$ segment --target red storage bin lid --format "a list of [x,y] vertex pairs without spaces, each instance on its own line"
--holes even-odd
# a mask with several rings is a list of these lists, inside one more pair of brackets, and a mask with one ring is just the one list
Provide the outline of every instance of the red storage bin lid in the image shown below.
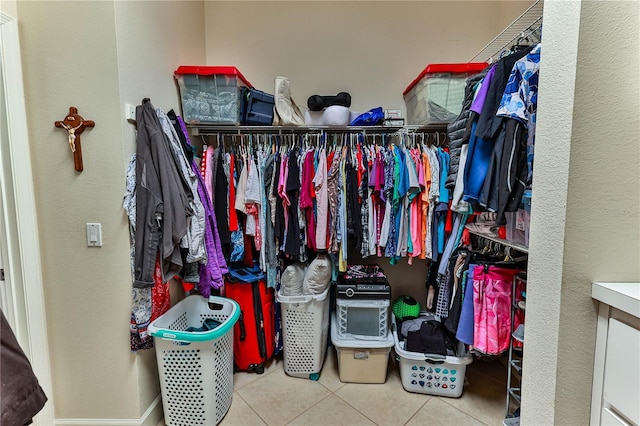
[[447,73],[478,73],[488,66],[488,63],[482,62],[480,63],[468,63],[446,64],[429,64],[409,86],[403,91],[403,96],[407,94],[426,74]]
[[174,73],[174,75],[183,75],[190,74],[210,76],[211,75],[232,75],[237,77],[241,79],[248,88],[253,88],[253,86],[242,74],[236,67],[230,66],[179,66],[177,70]]

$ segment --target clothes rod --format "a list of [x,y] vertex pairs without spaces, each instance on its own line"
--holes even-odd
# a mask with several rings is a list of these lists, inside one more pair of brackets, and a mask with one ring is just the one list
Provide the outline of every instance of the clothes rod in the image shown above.
[[312,133],[319,133],[323,132],[328,134],[343,133],[377,134],[390,133],[396,133],[404,131],[411,133],[425,133],[446,132],[448,123],[439,123],[422,126],[418,125],[408,125],[400,127],[380,126],[229,126],[207,125],[187,125],[192,132],[193,136],[203,136],[217,134],[273,134],[282,135]]

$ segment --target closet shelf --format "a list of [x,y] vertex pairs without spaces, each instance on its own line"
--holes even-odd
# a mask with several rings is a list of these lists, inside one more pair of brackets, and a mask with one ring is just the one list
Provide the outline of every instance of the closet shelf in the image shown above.
[[497,237],[489,236],[485,234],[479,233],[470,229],[466,227],[468,231],[472,234],[500,244],[506,247],[510,247],[524,253],[528,253],[528,247],[522,244],[521,244]]
[[529,36],[537,32],[542,23],[544,0],[538,0],[530,6],[530,7],[476,54],[469,62],[475,62],[482,61],[491,62],[496,60],[502,51],[517,43],[519,38]]
[[200,136],[216,134],[246,134],[253,133],[276,134],[280,135],[287,134],[316,133],[324,132],[327,133],[358,133],[371,134],[394,133],[403,130],[416,133],[423,133],[446,132],[448,123],[439,123],[423,126],[419,125],[391,126],[230,126],[220,125],[190,124],[187,126],[192,132],[193,136]]

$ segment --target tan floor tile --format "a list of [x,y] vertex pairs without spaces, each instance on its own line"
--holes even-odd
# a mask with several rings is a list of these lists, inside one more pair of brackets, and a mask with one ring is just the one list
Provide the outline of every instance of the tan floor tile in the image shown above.
[[416,414],[405,426],[419,426],[423,425],[438,426],[455,426],[459,425],[470,426],[483,426],[483,423],[443,401],[444,398],[432,397]]
[[338,368],[336,352],[335,348],[332,346],[327,349],[327,355],[325,359],[319,380],[319,382],[333,392],[334,392],[345,384],[339,380],[339,372]]
[[466,378],[469,383],[464,389],[462,396],[458,399],[454,398],[449,398],[443,399],[445,402],[469,414],[487,424],[494,425],[501,424],[505,414],[506,392],[506,385],[501,384],[490,378],[471,369],[466,371]]
[[285,425],[331,393],[323,384],[311,380],[291,377],[286,375],[283,369],[278,368],[274,371],[264,375],[240,388],[237,392],[258,415],[270,426]]
[[288,425],[319,426],[330,425],[334,426],[345,425],[343,426],[370,425],[375,424],[341,399],[334,395],[330,395],[312,407],[294,420]]
[[252,382],[258,379],[264,375],[276,370],[277,369],[282,369],[283,363],[281,358],[274,358],[265,364],[265,372],[262,374],[258,374],[254,372],[243,372],[239,371],[234,373],[234,390],[239,389],[247,384]]
[[430,399],[429,395],[406,392],[402,386],[398,372],[394,374],[388,374],[386,384],[362,384],[348,383],[334,393],[378,425],[400,425],[406,422]]
[[237,392],[234,392],[231,406],[226,415],[219,424],[222,426],[245,426],[249,425],[254,426],[264,426],[265,424],[259,417],[240,396]]

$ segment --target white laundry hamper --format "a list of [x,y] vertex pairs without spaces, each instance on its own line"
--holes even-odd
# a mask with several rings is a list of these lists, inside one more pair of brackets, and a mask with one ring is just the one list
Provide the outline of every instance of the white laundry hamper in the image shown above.
[[[231,404],[233,393],[233,328],[240,315],[240,310],[237,302],[227,298],[212,296],[208,299],[195,294],[185,298],[151,323],[148,328],[149,332],[154,338],[160,382],[165,422],[167,426],[208,425],[218,424],[226,414]],[[200,328],[207,319],[217,320],[221,324],[208,331],[187,331],[189,327]]]
[[330,285],[323,293],[316,295],[284,296],[278,291],[277,300],[281,305],[284,371],[288,376],[318,380],[325,356],[327,347],[329,323],[329,293]]

